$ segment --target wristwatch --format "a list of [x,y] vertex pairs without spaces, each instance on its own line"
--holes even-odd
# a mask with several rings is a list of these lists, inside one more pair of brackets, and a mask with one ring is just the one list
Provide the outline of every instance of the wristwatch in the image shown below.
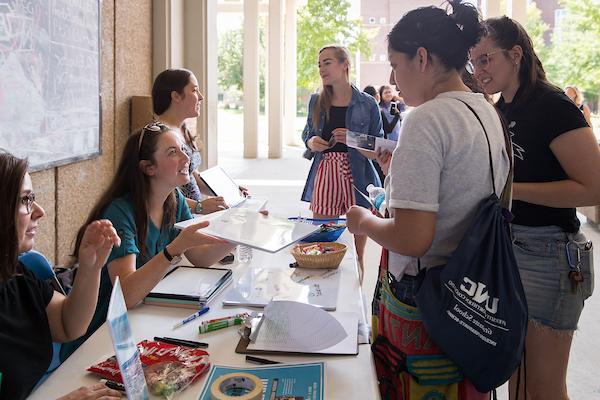
[[163,250],[163,254],[167,260],[171,265],[174,265],[180,262],[182,258],[181,255],[172,256],[168,251],[166,246]]
[[203,209],[202,202],[198,200],[194,208],[194,213],[197,214],[202,214]]

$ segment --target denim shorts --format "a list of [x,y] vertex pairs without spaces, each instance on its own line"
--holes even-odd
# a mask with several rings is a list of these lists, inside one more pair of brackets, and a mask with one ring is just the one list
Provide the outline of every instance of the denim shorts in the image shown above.
[[[580,232],[573,234],[567,234],[558,226],[531,227],[518,225],[512,225],[513,239],[513,246],[527,300],[530,320],[557,330],[575,330],[586,299],[593,293],[593,265],[591,245],[586,246],[586,237]],[[579,265],[584,281],[573,287],[569,274],[572,269],[571,265]]]

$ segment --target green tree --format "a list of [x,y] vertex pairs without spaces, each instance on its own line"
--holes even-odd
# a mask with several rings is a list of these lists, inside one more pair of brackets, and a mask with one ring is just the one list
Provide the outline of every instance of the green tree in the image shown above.
[[360,19],[352,19],[348,17],[348,11],[351,3],[347,0],[308,0],[307,5],[298,10],[297,43],[297,83],[299,91],[312,91],[320,84],[317,62],[318,50],[325,45],[335,43],[345,45],[353,55],[359,50],[365,57],[371,56],[370,40],[377,32],[373,30],[365,30]]
[[548,57],[549,50],[545,42],[544,35],[549,28],[549,25],[542,21],[541,12],[536,3],[532,1],[527,6],[527,20],[525,28],[532,40],[535,52],[541,60],[543,65],[545,65]]
[[218,67],[219,71],[218,78],[218,83],[222,90],[232,87],[242,91],[243,81],[243,31],[241,28],[224,32],[219,39],[218,52]]
[[550,79],[559,85],[574,84],[597,99],[600,88],[600,6],[598,0],[560,0],[560,4],[565,11],[565,15],[559,22],[554,31],[547,69]]

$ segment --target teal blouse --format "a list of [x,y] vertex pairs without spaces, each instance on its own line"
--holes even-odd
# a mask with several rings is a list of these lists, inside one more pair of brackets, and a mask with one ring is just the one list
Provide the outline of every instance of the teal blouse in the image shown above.
[[[113,201],[102,214],[102,218],[110,220],[121,239],[121,246],[113,248],[108,258],[107,264],[102,268],[98,302],[92,321],[85,335],[76,340],[62,345],[61,350],[61,362],[67,358],[90,336],[105,322],[108,308],[109,301],[113,286],[108,273],[107,265],[112,261],[130,254],[136,254],[136,269],[138,269],[160,252],[178,236],[179,230],[173,227],[161,231],[150,219],[148,226],[148,230],[145,243],[146,247],[146,253],[144,259],[138,255],[142,254],[137,244],[137,229],[135,224],[134,209],[131,197],[127,195]],[[177,210],[176,215],[176,222],[187,220],[193,218],[182,194],[176,189]]]

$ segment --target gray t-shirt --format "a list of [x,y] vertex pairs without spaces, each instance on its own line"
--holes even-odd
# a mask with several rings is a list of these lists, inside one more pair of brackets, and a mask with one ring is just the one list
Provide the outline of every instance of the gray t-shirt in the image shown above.
[[[389,175],[385,180],[387,206],[393,216],[393,208],[436,212],[435,234],[431,247],[421,259],[421,267],[431,267],[445,264],[458,245],[472,221],[479,203],[493,192],[487,144],[485,135],[475,115],[461,102],[455,99],[463,100],[473,108],[485,126],[490,142],[495,177],[496,195],[500,195],[508,177],[509,161],[505,147],[502,127],[497,113],[481,94],[466,92],[445,92],[418,107],[408,114],[403,122],[398,144],[393,153]],[[399,279],[403,273],[417,275],[417,259],[390,252],[389,271]]]

